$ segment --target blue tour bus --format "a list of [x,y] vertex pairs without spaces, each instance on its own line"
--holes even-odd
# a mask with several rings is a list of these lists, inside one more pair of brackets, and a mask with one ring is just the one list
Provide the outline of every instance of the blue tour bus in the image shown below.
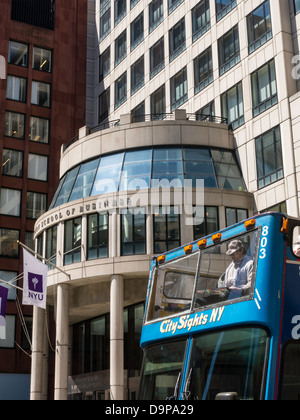
[[224,399],[257,400],[300,400],[300,261],[296,253],[300,223],[300,219],[291,218],[279,213],[266,213],[254,217],[195,242],[166,253],[153,259],[151,268],[141,343],[144,353],[139,392],[139,400],[220,400]]

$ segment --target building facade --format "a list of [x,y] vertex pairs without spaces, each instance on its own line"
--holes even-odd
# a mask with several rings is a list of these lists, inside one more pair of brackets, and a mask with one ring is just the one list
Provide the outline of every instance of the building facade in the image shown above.
[[[54,255],[58,269],[50,270],[48,296],[50,305],[56,306],[56,353],[55,398],[107,398],[118,399],[134,397],[138,379],[138,368],[128,356],[131,350],[139,361],[138,345],[130,348],[128,342],[137,343],[147,285],[147,278],[152,256],[216,231],[258,212],[280,210],[299,217],[299,72],[300,1],[296,0],[131,0],[99,1],[89,1],[88,9],[86,125],[62,152],[59,185],[49,209],[35,224],[36,250],[46,258]],[[185,209],[184,194],[178,195],[185,179],[204,179],[202,213],[189,225],[191,210]],[[160,194],[161,179],[181,182],[168,195]],[[194,211],[197,207],[197,191],[193,183],[189,204]],[[43,371],[36,368],[31,372],[38,383],[43,383]],[[43,312],[36,315],[37,328],[44,324]],[[33,345],[42,353],[43,344],[37,339]],[[41,386],[35,390],[36,397],[42,394]]]
[[[0,278],[7,282],[14,279],[14,284],[22,288],[22,255],[17,240],[34,249],[33,234],[35,221],[48,208],[59,181],[59,173],[58,169],[61,145],[74,136],[80,127],[85,124],[85,114],[87,3],[83,0],[79,2],[72,1],[65,4],[51,0],[26,2],[17,0],[0,0],[0,44],[1,66],[0,89],[0,156],[1,162],[0,183]],[[19,301],[22,301],[22,293],[11,286],[8,298],[6,339],[0,338],[0,399],[18,399],[29,398],[31,365],[30,352],[32,321],[32,307],[19,307]]]

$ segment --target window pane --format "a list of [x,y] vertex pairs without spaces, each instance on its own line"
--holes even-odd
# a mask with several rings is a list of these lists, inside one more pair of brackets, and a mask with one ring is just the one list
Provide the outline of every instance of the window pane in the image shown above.
[[105,193],[114,192],[118,191],[122,165],[123,163],[124,153],[118,154],[101,158],[99,167],[97,173],[92,192],[91,194],[92,196]]
[[19,151],[4,149],[3,148],[2,173],[4,175],[6,175],[18,177],[22,177],[23,173],[23,153]]
[[19,246],[17,242],[20,238],[19,237],[19,231],[10,229],[0,228],[0,255],[3,256],[14,257],[18,257],[19,253]]
[[26,102],[27,90],[27,81],[26,79],[8,75],[7,78],[7,89],[6,98],[8,99],[17,101],[25,103]]
[[21,191],[17,190],[9,189],[5,188],[1,188],[0,193],[0,214],[4,215],[13,216],[20,216],[21,196]]
[[50,91],[51,89],[50,84],[34,81],[32,81],[32,85],[31,102],[32,104],[44,107],[50,107],[51,101],[50,95]]
[[81,165],[78,175],[71,194],[69,201],[73,201],[79,199],[84,198],[89,196],[99,162],[98,159]]
[[52,52],[49,50],[37,47],[34,47],[33,50],[33,66],[32,64],[33,69],[41,71],[50,73],[52,69]]
[[13,41],[9,41],[9,52],[8,63],[23,67],[27,67],[28,63],[28,45]]
[[[4,281],[8,282],[12,281],[13,286],[14,285],[18,285],[18,282],[14,280],[18,275],[18,273],[17,272],[5,271],[0,271],[0,279],[4,280]],[[5,287],[9,290],[8,295],[8,300],[16,300],[16,290],[14,287],[1,283],[2,288],[3,287]]]
[[12,112],[5,112],[5,122],[4,135],[8,137],[12,137],[20,139],[24,139],[25,129],[25,115]]
[[47,201],[47,195],[33,192],[27,192],[26,216],[28,218],[37,219],[46,211]]
[[47,181],[48,177],[48,157],[39,155],[29,154],[28,169],[28,178],[43,181]]
[[30,120],[30,132],[29,137],[31,141],[35,141],[41,143],[49,143],[49,120],[37,117],[31,117]]

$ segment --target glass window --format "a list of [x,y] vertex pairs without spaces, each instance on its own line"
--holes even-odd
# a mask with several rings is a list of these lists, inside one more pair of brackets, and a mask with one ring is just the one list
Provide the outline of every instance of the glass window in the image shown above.
[[8,63],[23,67],[27,67],[28,65],[28,45],[13,41],[9,41],[9,50]]
[[31,116],[30,119],[30,128],[29,139],[36,142],[49,144],[49,131],[50,121],[46,119],[38,117]]
[[110,47],[109,47],[100,55],[99,60],[99,82],[101,82],[110,72],[110,58],[111,60],[110,53]]
[[121,178],[120,191],[125,190],[133,190],[146,188],[150,188],[151,171],[152,159],[152,149],[145,150],[131,151],[126,152],[124,162]]
[[[104,40],[107,37],[111,30],[111,10],[110,6],[107,10],[106,8],[101,10],[100,11],[100,42]],[[110,1],[108,4],[110,5]]]
[[115,67],[122,61],[126,58],[127,54],[127,50],[126,33],[126,28],[122,33],[115,41]]
[[219,64],[219,70],[220,76],[222,75],[234,66],[240,61],[240,55],[239,36],[238,25],[237,25],[229,31],[218,40]]
[[[17,276],[18,278],[18,273],[16,272],[6,271],[2,271],[1,269],[0,274],[0,279],[1,279],[7,282],[11,282],[14,285],[18,285],[18,283],[16,280]],[[16,288],[13,287],[2,283],[1,284],[2,287],[6,287],[8,290],[8,300],[16,301],[17,292],[16,294]]]
[[254,118],[255,117],[266,110],[278,103],[277,88],[276,82],[275,65],[275,61],[271,59],[271,61],[257,70],[251,75],[252,87],[253,114]]
[[[0,348],[11,349],[15,349],[15,345],[16,327],[16,316],[14,315],[6,315],[5,319],[6,321],[6,338],[0,336]],[[0,330],[0,335],[1,333],[1,328]]]
[[247,18],[248,33],[249,49],[249,53],[251,53],[257,49],[262,45],[272,38],[272,30],[271,21],[269,0],[267,0],[250,14]]
[[152,78],[156,75],[165,67],[164,46],[164,37],[162,37],[159,41],[154,44],[150,49],[150,78]]
[[242,221],[247,219],[248,217],[248,210],[246,209],[230,208],[226,208],[226,226],[231,226]]
[[131,23],[130,27],[131,39],[131,51],[133,50],[143,41],[144,37],[144,14],[143,12]]
[[9,257],[18,258],[19,254],[19,246],[17,242],[20,238],[20,232],[17,230],[10,229],[0,228],[0,256],[3,257]]
[[260,137],[256,138],[256,152],[257,168],[258,188],[262,188],[284,177],[283,170],[283,166],[282,151],[281,140],[280,127],[278,126],[267,132]]
[[185,102],[188,100],[188,93],[187,72],[187,68],[185,67],[173,77],[172,77],[170,81],[171,99],[171,109],[172,111],[178,108]]
[[221,393],[236,392],[240,400],[260,400],[264,398],[263,392],[264,388],[265,361],[269,343],[269,339],[266,331],[259,328],[244,327],[225,331],[214,332],[200,336],[194,340],[192,350],[190,364],[191,380],[189,390],[191,400],[215,400],[217,395]]
[[108,117],[110,109],[110,87],[107,88],[107,89],[103,91],[103,92],[99,97],[99,115],[98,122],[99,124],[103,122]]
[[216,0],[216,4],[217,20],[218,21],[221,19],[228,13],[236,6],[237,2],[236,0]]
[[140,89],[144,84],[144,56],[141,57],[141,58],[134,63],[131,67],[131,95],[132,95]]
[[156,267],[152,277],[153,284],[151,292],[151,299],[149,299],[149,306],[147,312],[147,322],[152,321],[157,319],[171,316],[191,309],[195,280],[198,265],[199,255],[199,251],[186,257],[174,260],[170,262]]
[[44,72],[51,73],[52,69],[52,51],[44,48],[37,47],[33,47],[33,58],[32,69]]
[[26,102],[27,94],[27,79],[19,77],[8,75],[7,78],[7,87],[6,98],[12,100],[21,102],[25,103]]
[[284,345],[284,349],[282,355],[282,361],[281,380],[280,387],[279,400],[284,401],[295,401],[299,400],[300,388],[300,367],[299,363],[300,355],[300,344],[299,340],[292,340]]
[[[55,265],[56,263],[57,243],[57,226],[53,226],[52,228],[47,229],[46,234],[46,247],[45,258],[53,264]],[[54,269],[53,265],[49,264],[48,265],[49,270],[50,269]]]
[[196,293],[194,301],[194,309],[197,309],[221,303],[239,299],[253,299],[253,294],[255,283],[255,271],[257,256],[258,230],[244,235],[230,241],[207,248],[201,252],[201,258],[199,272],[200,274],[197,280],[196,289]]
[[182,18],[169,32],[169,48],[170,62],[176,58],[180,53],[186,49],[186,41],[185,22],[185,18]]
[[133,120],[133,122],[141,122],[145,121],[145,101],[144,101],[138,105],[138,106],[133,109],[132,109],[131,113]]
[[180,218],[179,209],[175,206],[168,207],[157,207],[154,211],[154,253],[159,254],[173,249],[180,246],[181,242],[180,237]]
[[2,171],[2,175],[6,175],[18,177],[22,177],[23,175],[23,152],[19,151],[11,150],[7,149],[3,149]]
[[81,218],[77,218],[65,222],[64,237],[64,265],[76,263],[81,261],[81,234],[82,236]]
[[19,139],[24,139],[25,131],[25,115],[17,113],[5,111],[5,120],[4,135],[7,137],[11,137]]
[[246,191],[246,187],[239,168],[236,161],[235,157],[232,151],[218,150],[211,150],[215,170],[217,178],[218,185],[220,189],[226,189],[238,191]]
[[[219,229],[219,224],[218,207],[208,206],[204,206],[203,210],[200,208],[194,215],[194,240],[197,240],[208,235],[218,231]],[[198,215],[199,212],[200,218]]]
[[71,195],[68,201],[72,201],[90,196],[91,189],[94,181],[99,162],[98,159],[86,163],[81,165],[80,169],[73,187]]
[[2,187],[0,191],[0,214],[4,215],[20,217],[21,207],[21,192],[20,190],[16,190],[4,188]]
[[115,110],[123,104],[127,99],[127,72],[124,72],[115,82]]
[[145,209],[141,208],[134,209],[123,209],[121,212],[121,256],[132,255],[140,255],[146,253],[146,220]]
[[213,82],[213,73],[212,52],[212,48],[210,47],[194,59],[194,73],[195,95]]
[[169,185],[181,187],[184,185],[183,169],[182,156],[182,149],[178,148],[158,148],[154,149],[153,156],[152,187],[152,188],[157,187],[161,184],[167,187],[169,181]]
[[75,182],[79,170],[78,166],[67,173],[66,175],[61,181],[58,189],[57,190],[58,194],[59,195],[54,197],[50,207],[51,208],[53,202],[53,206],[59,206],[63,204],[68,202],[69,198]]
[[151,33],[163,20],[163,12],[164,14],[163,5],[163,0],[153,0],[149,5],[149,32]]
[[222,117],[227,119],[229,124],[233,130],[237,128],[244,123],[244,111],[243,100],[242,83],[240,82],[232,88],[226,92],[221,95]]
[[214,121],[215,111],[215,106],[214,101],[212,101],[198,111],[196,115],[196,120],[199,121]]
[[28,178],[30,179],[34,179],[42,181],[47,181],[48,179],[48,157],[46,156],[37,155],[33,154],[29,154],[28,165]]
[[108,248],[109,234],[109,217],[108,213],[103,214],[97,213],[88,216],[88,242],[87,259],[90,260],[103,258],[107,258],[109,254]]
[[187,148],[183,150],[184,155],[184,165],[185,179],[192,180],[192,186],[195,187],[197,186],[197,180],[204,180],[204,188],[218,188],[212,159],[210,149],[205,149]]
[[126,0],[114,0],[115,8],[114,6],[115,13],[114,17],[115,27],[126,15]]
[[47,107],[49,108],[51,104],[51,86],[50,84],[36,81],[32,81],[31,104],[38,105],[38,106]]
[[47,203],[47,196],[48,195],[39,193],[33,192],[27,192],[26,216],[26,217],[32,219],[37,219],[46,211]]
[[295,14],[298,14],[300,11],[300,0],[294,0],[295,12]]
[[192,10],[192,24],[193,42],[194,42],[201,36],[209,29],[210,29],[210,11],[209,0],[201,0]]
[[168,0],[168,13],[170,14],[182,3],[183,3],[184,0]]
[[166,106],[165,89],[165,85],[164,85],[159,88],[153,93],[152,93],[150,98],[151,106],[151,120],[161,120],[165,118],[166,112]]
[[161,343],[158,345],[150,347],[145,350],[141,376],[142,380],[141,380],[138,399],[151,401],[158,400],[162,401],[174,396],[174,392],[179,375],[182,370],[186,346],[186,340],[169,343]]
[[118,191],[121,172],[124,157],[124,153],[116,154],[115,155],[107,156],[101,158],[99,167],[96,176],[94,184],[91,195],[92,196],[105,193],[114,192]]

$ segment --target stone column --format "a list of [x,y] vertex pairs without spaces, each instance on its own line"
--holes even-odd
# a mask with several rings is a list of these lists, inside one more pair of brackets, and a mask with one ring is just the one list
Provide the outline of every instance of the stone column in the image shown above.
[[111,400],[124,400],[124,319],[123,312],[124,290],[124,281],[122,276],[118,275],[112,275],[111,278],[110,305],[110,384]]
[[34,306],[33,309],[33,319],[32,342],[32,347],[31,370],[31,377],[30,400],[43,400],[43,386],[44,378],[43,380],[44,348],[44,337],[45,315],[45,310]]
[[69,324],[69,284],[59,284],[57,287],[57,304],[56,327],[56,343],[55,366],[55,373],[54,396],[54,400],[67,400],[68,390],[68,370]]

